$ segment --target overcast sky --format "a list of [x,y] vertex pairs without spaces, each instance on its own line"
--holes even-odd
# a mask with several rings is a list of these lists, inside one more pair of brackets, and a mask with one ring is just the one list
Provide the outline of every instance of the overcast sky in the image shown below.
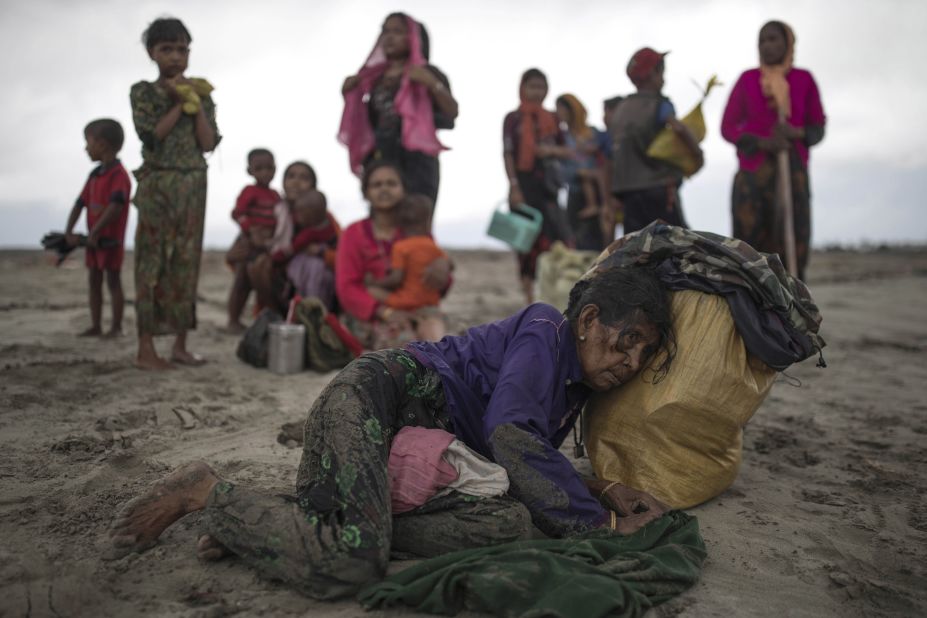
[[[682,188],[684,209],[693,228],[730,234],[730,185],[736,166],[734,148],[719,137],[720,117],[730,89],[740,72],[756,65],[757,29],[769,18],[790,22],[797,34],[796,65],[811,70],[820,86],[828,122],[826,140],[811,152],[814,244],[927,241],[927,85],[922,59],[927,57],[927,2],[917,1],[774,2],[665,0],[659,3],[573,0],[526,3],[497,1],[325,2],[283,1],[164,2],[103,0],[4,2],[0,11],[0,38],[3,42],[0,175],[0,246],[36,246],[44,231],[63,228],[70,208],[92,166],[83,150],[83,126],[91,119],[110,116],[122,122],[128,135],[121,157],[129,171],[140,165],[140,145],[133,131],[128,95],[131,83],[158,77],[139,39],[150,20],[165,15],[181,17],[194,37],[188,76],[206,76],[214,85],[222,144],[210,158],[206,245],[226,247],[237,232],[229,216],[236,194],[251,180],[245,173],[245,152],[266,145],[277,155],[277,188],[285,164],[305,158],[315,167],[333,213],[346,225],[367,211],[341,145],[335,139],[342,108],[340,83],[365,61],[387,13],[402,9],[426,24],[431,36],[432,61],[448,74],[461,110],[456,129],[440,134],[451,150],[441,155],[442,179],[435,224],[438,241],[448,247],[500,246],[483,235],[491,213],[508,189],[501,159],[501,123],[506,112],[516,107],[519,75],[531,65],[546,71],[550,81],[549,108],[558,94],[572,91],[589,107],[591,119],[600,124],[602,99],[633,90],[623,71],[631,52],[645,45],[668,51],[665,92],[683,115],[699,97],[694,83],[717,73],[726,86],[715,90],[704,107],[709,133],[705,143],[706,167]],[[127,236],[130,244],[136,218],[133,211]]]

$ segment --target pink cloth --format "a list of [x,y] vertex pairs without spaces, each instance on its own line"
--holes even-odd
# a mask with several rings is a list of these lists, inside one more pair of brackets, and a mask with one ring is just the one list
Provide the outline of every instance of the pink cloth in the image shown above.
[[397,228],[396,235],[389,241],[377,240],[374,236],[371,219],[367,218],[349,225],[341,235],[337,249],[335,267],[336,294],[342,309],[359,320],[372,321],[379,303],[368,291],[364,283],[365,275],[369,273],[376,279],[382,278],[386,273],[390,265],[390,256],[393,243],[401,238],[401,231]]
[[425,503],[440,490],[458,479],[458,471],[442,457],[449,445],[456,439],[454,435],[442,430],[411,426],[405,426],[397,433],[391,444],[388,465],[392,511],[395,514],[409,511]]
[[[402,119],[402,146],[408,151],[419,151],[435,157],[443,150],[448,150],[437,139],[433,115],[432,100],[425,86],[409,81],[408,67],[428,65],[422,54],[419,25],[414,19],[406,16],[409,46],[409,59],[394,101],[396,110]],[[358,74],[360,81],[357,87],[344,94],[345,105],[338,135],[338,140],[348,148],[351,171],[360,177],[364,161],[375,147],[375,136],[370,121],[366,100],[376,82],[387,69],[388,62],[379,39]]]
[[[769,138],[778,120],[777,109],[770,106],[761,86],[761,69],[751,69],[742,74],[733,88],[723,115],[721,130],[722,136],[734,145],[742,135],[746,133]],[[791,114],[786,122],[797,127],[805,127],[811,125],[824,125],[826,120],[817,85],[811,73],[803,69],[791,68],[785,77],[789,87]],[[763,163],[767,154],[761,151],[748,155],[738,150],[740,169],[747,171],[756,171]],[[804,166],[808,165],[809,149],[803,141],[795,140],[795,148]]]

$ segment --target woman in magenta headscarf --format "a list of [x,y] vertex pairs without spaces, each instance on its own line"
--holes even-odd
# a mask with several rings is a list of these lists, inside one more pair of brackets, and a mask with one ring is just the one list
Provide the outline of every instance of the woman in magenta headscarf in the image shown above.
[[374,160],[386,160],[396,164],[402,172],[407,192],[424,194],[436,202],[439,183],[439,167],[437,155],[446,148],[437,139],[436,128],[453,128],[459,107],[451,93],[448,79],[440,70],[429,64],[429,40],[425,27],[403,13],[392,13],[386,18],[378,41],[359,72],[345,80],[342,91],[346,102],[338,137],[348,148],[351,169],[358,176],[362,175],[365,165]]
[[[721,131],[726,140],[736,145],[740,168],[734,180],[732,195],[733,236],[746,242],[759,251],[784,255],[783,233],[777,227],[775,191],[776,183],[776,153],[785,147],[789,150],[794,226],[799,279],[805,279],[811,233],[810,192],[808,173],[809,148],[823,140],[826,120],[817,86],[810,72],[793,66],[794,45],[795,37],[790,27],[779,21],[770,21],[763,26],[759,35],[760,67],[743,72],[733,88],[723,116]],[[780,110],[786,119],[784,123],[779,122]]]

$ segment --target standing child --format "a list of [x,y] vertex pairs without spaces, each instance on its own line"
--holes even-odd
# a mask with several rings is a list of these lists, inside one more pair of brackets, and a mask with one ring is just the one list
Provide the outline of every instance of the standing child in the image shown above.
[[[82,210],[86,207],[88,235],[85,262],[89,272],[89,301],[92,324],[81,336],[97,336],[102,334],[102,287],[104,272],[111,298],[112,312],[112,325],[105,337],[114,337],[122,335],[122,321],[124,306],[124,296],[120,276],[124,255],[124,239],[128,216],[128,202],[131,186],[128,174],[117,157],[124,140],[124,133],[120,124],[111,118],[91,121],[84,129],[87,153],[91,160],[100,163],[91,173],[69,216],[65,232],[68,244],[76,247],[78,240],[73,231]],[[116,241],[118,245],[102,249],[98,244],[104,239]]]
[[295,199],[292,211],[294,230],[291,244],[276,251],[271,256],[276,263],[286,263],[286,273],[297,294],[303,298],[318,297],[329,311],[335,311],[335,295],[334,266],[338,239],[341,231],[339,224],[327,209],[327,201],[323,192],[313,189]]
[[215,120],[215,106],[206,89],[200,89],[197,101],[191,101],[189,90],[203,85],[205,81],[185,78],[192,38],[182,21],[172,18],[160,18],[151,23],[142,38],[149,57],[157,64],[159,75],[155,82],[140,81],[132,86],[130,97],[136,131],[142,143],[143,164],[135,173],[138,183],[135,201],[139,216],[135,244],[136,307],[139,339],[136,366],[143,369],[163,370],[173,368],[172,363],[159,356],[154,345],[154,335],[175,334],[170,360],[178,364],[199,365],[206,361],[187,350],[187,332],[196,327],[196,292],[201,254],[206,200],[206,162],[203,153],[213,151],[220,139]]
[[288,214],[284,205],[280,211],[281,198],[278,192],[269,187],[276,170],[274,156],[268,149],[257,148],[248,153],[247,173],[254,178],[254,184],[246,186],[237,198],[231,217],[240,225],[241,232],[225,258],[234,271],[234,279],[228,302],[228,320],[226,331],[240,334],[246,327],[239,320],[251,290],[246,265],[259,255],[267,250],[275,235],[279,218]]
[[404,236],[392,246],[390,271],[381,279],[372,281],[368,288],[372,296],[384,303],[389,310],[408,312],[417,332],[422,339],[430,341],[439,341],[445,334],[444,320],[439,308],[441,295],[439,291],[424,285],[424,271],[435,259],[447,259],[447,254],[439,248],[430,234],[432,203],[428,197],[420,194],[412,194],[405,198],[399,207],[399,224]]

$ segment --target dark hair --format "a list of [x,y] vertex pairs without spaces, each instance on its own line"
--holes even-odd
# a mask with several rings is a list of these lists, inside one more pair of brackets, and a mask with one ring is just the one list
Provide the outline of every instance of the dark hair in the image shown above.
[[150,50],[160,43],[166,42],[185,41],[188,43],[192,42],[192,37],[184,25],[179,19],[173,18],[159,18],[150,23],[148,27],[142,34],[142,41],[146,48]]
[[[420,51],[423,57],[426,61],[430,61],[430,39],[426,27],[420,21],[411,18],[414,22],[418,24],[419,30]],[[406,24],[405,20],[410,18],[406,13],[400,12],[394,12],[387,15],[383,23],[392,18],[402,18]]]
[[543,80],[546,84],[548,83],[546,75],[540,70],[536,68],[530,68],[522,74],[520,82],[520,86],[524,86],[528,80],[536,78]]
[[654,372],[654,383],[664,379],[676,354],[675,336],[672,323],[671,308],[668,294],[653,270],[649,267],[633,266],[629,267],[614,267],[600,272],[575,284],[570,292],[568,307],[565,314],[575,332],[581,310],[588,305],[595,305],[599,310],[598,320],[604,325],[612,327],[622,323],[631,326],[644,320],[654,324],[658,334],[658,342],[651,359],[658,359],[659,365],[647,367]]
[[[263,148],[253,148],[247,155],[247,161],[249,165],[251,165],[253,158],[260,156],[269,156],[272,160],[274,157],[273,153],[269,149]],[[314,177],[314,171],[313,174]]]
[[784,41],[788,44],[789,37],[788,32],[789,28],[785,23],[779,20],[772,20],[767,22],[761,27],[760,32],[768,26],[772,26],[778,29],[780,32]]
[[398,176],[403,189],[405,190],[406,184],[402,170],[397,164],[389,160],[383,159],[378,159],[371,162],[364,167],[361,183],[362,192],[365,196],[368,186],[373,173],[380,169],[389,168],[394,170]]
[[285,168],[282,178],[286,179],[285,178],[290,170],[295,167],[299,167],[300,166],[305,168],[309,171],[313,181],[313,187],[317,186],[318,182],[317,176],[315,171],[313,167],[307,162],[299,160],[291,163]]
[[402,228],[425,224],[431,218],[434,206],[434,203],[428,195],[414,193],[406,195],[400,205],[399,212],[399,223]]
[[324,218],[327,211],[327,199],[324,193],[316,189],[312,189],[296,199],[294,203],[294,208],[308,208],[315,215],[317,215],[321,222]]
[[115,120],[107,118],[93,120],[84,127],[84,136],[91,135],[104,141],[117,152],[122,148],[124,141],[124,132],[120,123]]

